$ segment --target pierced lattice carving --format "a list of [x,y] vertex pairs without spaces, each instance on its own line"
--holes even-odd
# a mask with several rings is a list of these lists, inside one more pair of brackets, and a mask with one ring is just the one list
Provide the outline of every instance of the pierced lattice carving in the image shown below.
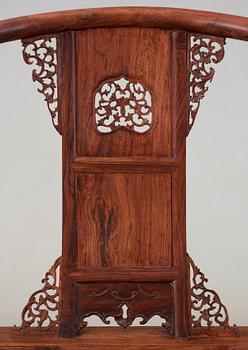
[[[88,325],[88,321],[89,322],[91,317],[98,316],[104,324],[110,325],[112,317],[117,326],[118,325],[124,328],[126,328],[130,326],[129,312],[129,308],[127,304],[121,304],[119,308],[119,313],[113,317],[114,316],[109,316],[103,317],[101,313],[97,313],[94,315],[82,318],[81,321],[78,326],[78,334],[80,334],[84,328]],[[132,322],[137,321],[137,322],[140,326],[144,326],[144,325],[155,317],[160,319],[161,325],[163,327],[167,330],[169,334],[172,332],[172,326],[164,317],[157,313],[153,315],[152,314],[149,318],[145,318],[145,317],[141,315],[136,317]]]
[[192,328],[198,329],[210,335],[213,333],[213,327],[219,327],[222,331],[224,330],[230,333],[238,334],[236,326],[231,327],[229,324],[229,317],[228,312],[226,306],[222,303],[220,298],[216,291],[207,288],[205,284],[209,281],[205,276],[195,264],[193,260],[188,256],[191,273],[191,288],[190,297],[192,324]]
[[117,130],[121,128],[125,128],[135,133],[142,134],[146,132],[151,128],[152,122],[152,100],[150,92],[139,82],[131,80],[122,77],[118,79],[106,81],[97,89],[94,101],[95,114],[97,129],[100,133],[106,134]]
[[59,305],[60,301],[60,269],[61,257],[59,257],[54,263],[53,265],[45,275],[44,280],[42,278],[43,288],[33,293],[29,299],[28,303],[24,308],[21,315],[22,323],[20,327],[17,327],[17,330],[20,331],[32,326],[39,328],[43,330],[47,330],[52,328],[56,328],[58,325]]
[[188,129],[188,133],[189,133],[194,123],[197,113],[199,109],[201,99],[205,96],[205,94],[208,90],[208,83],[212,81],[215,73],[215,69],[211,66],[220,62],[221,62],[224,56],[224,51],[225,39],[223,38],[211,36],[206,36],[199,34],[190,34],[189,37],[189,58],[190,80],[189,105]]
[[34,65],[34,68],[32,72],[32,78],[34,82],[38,82],[39,86],[38,90],[45,98],[49,111],[51,115],[52,122],[56,130],[61,134],[61,127],[59,118],[58,114],[57,97],[57,48],[56,50],[57,42],[57,38],[50,36],[45,36],[41,37],[30,38],[22,40],[23,48],[23,57],[25,62],[30,65]]

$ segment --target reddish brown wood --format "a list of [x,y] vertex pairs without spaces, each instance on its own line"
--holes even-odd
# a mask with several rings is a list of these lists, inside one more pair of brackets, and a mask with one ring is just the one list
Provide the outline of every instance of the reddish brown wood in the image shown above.
[[95,350],[119,350],[123,349],[138,350],[222,350],[247,350],[248,346],[248,327],[239,327],[240,337],[230,337],[225,334],[211,337],[200,335],[196,332],[192,334],[192,339],[188,340],[183,340],[173,339],[173,337],[165,336],[164,330],[160,327],[132,327],[128,329],[123,329],[120,327],[88,327],[84,330],[84,334],[74,339],[67,339],[59,337],[57,333],[53,332],[46,332],[35,329],[27,330],[26,335],[17,334],[10,328],[2,328],[0,330],[0,350],[4,350],[8,349],[15,350],[31,349],[34,350],[86,350],[90,349]]
[[[81,174],[77,175],[77,227],[78,239],[77,268],[111,267],[115,268],[130,267],[136,268],[143,267],[168,267],[172,265],[171,256],[171,204],[168,200],[171,196],[170,175],[152,174]],[[162,209],[161,215],[158,208]]]
[[[178,338],[189,338],[191,321],[188,261],[186,250],[186,181],[185,177],[186,137],[192,123],[187,120],[190,113],[194,121],[196,112],[189,103],[196,102],[196,111],[206,90],[205,83],[213,78],[213,69],[207,70],[205,64],[219,62],[223,57],[224,39],[203,36],[208,42],[207,53],[200,55],[200,61],[192,63],[190,53],[200,52],[205,43],[196,32],[248,40],[248,19],[239,17],[190,10],[145,8],[109,8],[68,11],[50,14],[37,15],[0,22],[0,42],[22,38],[24,43],[24,60],[30,64],[33,58],[41,70],[33,71],[33,78],[40,83],[54,122],[58,110],[51,110],[51,103],[56,102],[54,81],[56,77],[59,86],[58,105],[59,122],[54,124],[58,131],[62,133],[63,163],[63,239],[61,273],[61,298],[59,324],[59,334],[64,337],[75,337],[86,325],[88,316],[97,315],[106,323],[111,315],[120,326],[127,327],[138,317],[142,317],[145,324],[153,315],[161,315],[168,332]],[[46,48],[49,37],[24,38],[45,34],[56,36],[58,46],[55,60],[55,50]],[[52,57],[51,63],[52,73],[44,67],[44,61],[39,56],[39,45]],[[193,36],[201,41],[196,49],[190,47],[189,39]],[[220,51],[216,53],[211,45],[214,40],[220,44]],[[34,50],[34,55],[27,51],[30,44]],[[48,86],[43,74],[50,79]],[[195,93],[198,85],[201,89],[200,93]],[[194,79],[189,81],[191,72]],[[38,38],[42,44],[36,44]],[[124,306],[127,310],[124,316]]]
[[[108,317],[113,316],[117,324],[124,328],[129,327],[137,317],[142,319],[138,322],[142,325],[148,322],[153,316],[158,315],[162,318],[162,326],[166,328],[170,334],[173,332],[172,321],[172,313],[171,306],[173,302],[173,289],[170,283],[138,283],[114,283],[86,283],[77,284],[78,292],[77,308],[82,316],[82,321],[78,323],[78,332],[80,333],[87,325],[87,321],[85,321],[85,317],[96,315],[106,324],[110,324]],[[92,311],[92,304],[95,303],[94,311]]]
[[205,95],[208,90],[208,83],[212,81],[215,73],[214,65],[222,61],[224,54],[224,46],[226,42],[224,38],[213,37],[205,36],[197,34],[189,35],[189,50],[188,48],[190,70],[189,74],[190,78],[189,87],[189,109],[188,132],[189,133],[195,121],[196,115],[199,109],[201,100]]
[[116,269],[110,268],[102,268],[80,269],[75,271],[70,274],[71,278],[72,278],[80,282],[107,282],[105,281],[116,282],[166,282],[174,280],[178,277],[179,274],[177,269],[173,268],[149,268],[120,268]]
[[[80,156],[101,157],[167,157],[172,158],[171,149],[172,136],[170,130],[170,120],[167,116],[171,112],[170,99],[171,95],[170,86],[170,36],[168,32],[158,29],[122,28],[109,28],[83,31],[75,33],[76,57],[76,63],[75,67],[77,79],[76,91],[77,99],[76,103],[77,113],[77,126],[75,138],[77,152]],[[104,135],[98,133],[95,117],[94,94],[103,81],[125,76],[141,83],[151,92],[153,103],[153,115],[166,117],[153,119],[153,127],[146,133],[141,135],[121,129],[112,133]],[[153,76],[157,76],[156,83],[151,80]]]
[[38,90],[44,97],[49,111],[51,116],[52,122],[56,130],[61,134],[61,123],[60,118],[58,114],[57,97],[57,66],[57,47],[58,41],[56,37],[50,36],[31,38],[22,40],[23,48],[23,57],[25,62],[30,65],[34,66],[32,73],[32,78],[34,82],[38,82]]
[[146,173],[148,169],[150,174],[152,173],[156,174],[161,173],[170,173],[177,168],[180,164],[177,160],[173,159],[165,158],[159,157],[161,158],[138,157],[132,158],[122,157],[115,158],[117,157],[80,157],[75,159],[71,164],[72,168],[76,171],[83,173],[114,173]]
[[[63,76],[58,76],[61,82],[63,78],[63,84],[60,85],[59,104],[59,113],[62,119],[62,155],[63,197],[63,224],[62,247],[61,282],[61,316],[63,313],[63,318],[60,323],[60,334],[72,336],[75,335],[76,326],[75,309],[75,284],[69,277],[69,270],[76,267],[76,244],[77,240],[76,233],[75,206],[74,197],[75,199],[74,186],[74,172],[71,167],[71,160],[76,158],[76,148],[73,139],[74,130],[72,121],[75,116],[75,69],[74,44],[74,33],[69,32],[60,36],[60,50],[58,63],[60,67],[59,71],[63,72]],[[67,98],[60,98],[65,95]]]
[[43,279],[42,278],[43,287],[31,295],[21,314],[21,325],[15,329],[18,331],[22,331],[29,327],[36,327],[39,329],[46,329],[46,330],[58,327],[58,318],[60,306],[61,297],[60,296],[60,286],[59,275],[61,263],[61,256],[55,260],[55,261]]
[[[185,33],[168,32],[160,29],[138,28],[109,28],[64,34],[60,39],[61,76],[59,80],[69,79],[67,83],[63,84],[59,98],[61,109],[63,144],[64,182],[64,212],[62,270],[62,300],[60,326],[60,334],[64,336],[74,336],[87,315],[100,315],[103,319],[114,314],[117,322],[127,294],[140,288],[135,282],[142,284],[142,289],[159,291],[155,303],[150,303],[138,292],[127,313],[132,315],[127,325],[139,315],[143,315],[146,321],[154,314],[163,315],[167,324],[171,324],[170,331],[178,337],[189,337],[189,325],[187,283],[187,268],[185,236],[185,141],[187,126],[187,37]],[[127,128],[119,128],[114,132],[100,134],[95,117],[95,96],[105,81],[116,89],[116,80],[121,78],[139,83],[147,89],[152,99],[153,126],[143,134],[135,133]],[[117,304],[111,305],[108,293],[102,295],[101,299],[87,298],[87,308],[81,306],[92,286],[90,282],[90,273],[93,278],[99,275],[93,269],[110,269],[106,281],[111,280],[125,269],[129,268],[130,280],[126,274],[126,283],[122,283],[118,277],[115,285],[110,288],[119,291],[120,297]],[[162,269],[164,284],[159,283],[158,274],[153,277],[151,268]],[[165,303],[163,289],[170,285],[171,297]],[[98,284],[94,284],[97,291],[102,290],[100,280]],[[121,102],[124,109],[128,102],[126,97]],[[83,278],[88,274],[88,282]],[[110,117],[113,111],[107,110]],[[156,80],[150,78],[156,75]],[[124,325],[122,318],[120,324]]]
[[191,257],[188,257],[190,269],[191,278],[190,287],[190,305],[192,320],[192,325],[193,329],[197,329],[200,331],[206,332],[208,335],[213,336],[213,332],[215,331],[215,327],[219,327],[219,331],[223,334],[227,334],[235,336],[239,336],[238,328],[234,325],[232,328],[229,323],[229,315],[226,306],[222,302],[218,294],[215,290],[207,288],[207,284],[208,280],[198,267],[195,264]]
[[116,27],[145,27],[162,28],[168,30],[175,30],[227,37],[244,40],[248,40],[248,19],[244,17],[205,11],[172,8],[152,7],[124,7],[108,8],[81,9],[41,14],[9,19],[0,22],[0,43],[3,42],[41,35],[55,33],[70,31],[78,31],[91,28]]
[[[140,323],[144,323],[156,314],[165,319],[162,324],[170,333],[172,329],[171,318],[166,320],[167,311],[165,307],[169,308],[172,301],[172,293],[173,287],[170,282],[175,280],[180,276],[174,268],[141,268],[137,269],[127,268],[118,269],[108,268],[90,268],[73,272],[70,277],[79,282],[77,287],[84,298],[79,298],[77,302],[82,314],[91,314],[92,299],[96,298],[96,303],[99,298],[107,296],[107,300],[97,306],[97,314],[105,324],[109,324],[105,311],[107,301],[108,310],[112,310],[118,324],[126,328],[131,324],[136,317],[139,310],[139,304],[142,303],[142,312],[138,315],[143,319]],[[231,327],[229,323],[229,317],[227,309],[223,304],[217,292],[207,286],[208,280],[188,255],[190,271],[190,290],[189,295],[191,300],[190,304],[191,324],[192,329],[211,336],[219,335],[228,336],[239,336],[239,329],[235,325]],[[31,327],[45,331],[57,330],[61,306],[61,299],[59,274],[61,262],[60,256],[45,275],[42,288],[32,294],[23,310],[21,317],[22,321],[19,327],[15,326],[15,330],[25,335]],[[82,321],[77,330],[79,333],[87,324],[83,316]],[[129,313],[125,315],[124,307],[128,307]],[[159,297],[162,290],[162,298]],[[150,282],[149,284],[143,282]]]

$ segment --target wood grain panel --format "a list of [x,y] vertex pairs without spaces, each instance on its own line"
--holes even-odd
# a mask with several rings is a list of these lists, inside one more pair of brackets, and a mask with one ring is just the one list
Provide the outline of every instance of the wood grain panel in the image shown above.
[[[171,53],[170,48],[171,34],[163,30],[143,28],[113,28],[107,29],[88,30],[76,33],[76,69],[77,81],[76,85],[77,103],[77,120],[76,139],[78,156],[113,156],[117,157],[126,156],[161,156],[166,157],[171,155],[172,144],[171,125],[171,84]],[[138,81],[146,87],[152,95],[153,125],[150,131],[144,134],[135,134],[123,129],[117,131],[110,134],[101,134],[97,131],[94,110],[94,98],[95,90],[105,81],[120,77],[124,77]]]
[[171,174],[77,174],[77,193],[78,267],[136,267],[159,266],[169,266],[171,262],[171,205],[170,201],[171,195]]

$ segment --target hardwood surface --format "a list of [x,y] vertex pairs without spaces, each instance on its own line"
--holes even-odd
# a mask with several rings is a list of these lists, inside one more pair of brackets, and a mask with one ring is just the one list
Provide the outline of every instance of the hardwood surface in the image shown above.
[[0,22],[0,43],[40,35],[93,28],[106,27],[148,27],[161,28],[169,30],[179,30],[231,38],[244,40],[248,40],[248,19],[244,17],[204,11],[171,8],[141,7],[119,7],[113,8],[86,9],[81,9],[26,16],[5,20]]
[[142,350],[146,349],[153,350],[248,350],[248,327],[240,327],[240,337],[228,337],[224,335],[220,335],[213,338],[202,335],[193,334],[192,339],[188,340],[177,340],[165,335],[164,330],[159,327],[133,327],[126,330],[116,327],[103,327],[99,328],[93,327],[89,327],[84,330],[83,335],[74,339],[69,339],[61,338],[55,333],[51,332],[37,331],[32,329],[25,335],[18,333],[11,328],[0,328],[0,350],[7,350],[5,349],[18,350],[26,349],[33,350],[90,350],[118,350],[122,349],[137,350]]
[[[167,330],[180,338],[189,336],[187,255],[186,250],[185,221],[185,142],[187,131],[187,81],[187,36],[185,32],[174,32],[151,28],[99,28],[60,35],[58,49],[59,75],[59,108],[62,124],[63,149],[64,211],[61,294],[60,335],[73,338],[84,325],[84,318],[95,314],[104,321],[111,315],[121,326],[126,327],[136,317],[141,316],[146,323],[155,313],[166,319]],[[134,113],[142,121],[142,110],[139,106],[143,90],[151,96],[152,120],[146,133],[139,133],[135,127]],[[104,127],[111,125],[107,133],[100,133],[95,104],[97,94],[106,96],[100,109],[108,116]],[[121,283],[118,274],[122,275],[124,269],[129,269],[130,279],[124,270],[125,283]],[[93,284],[83,279],[87,275],[95,280]],[[153,276],[151,269],[159,269],[163,276],[157,273]],[[124,304],[128,308],[127,317],[123,313]],[[82,300],[88,300],[87,306],[82,305]],[[121,87],[120,80],[125,82],[125,88]],[[128,128],[126,123],[128,119],[132,125]],[[138,89],[138,95],[133,93],[134,89]],[[121,117],[125,122],[119,125]],[[164,284],[158,282],[162,277]],[[110,97],[112,105],[108,104]],[[104,274],[107,280],[102,280]]]
[[[102,28],[75,33],[75,44],[76,58],[75,67],[77,79],[76,84],[76,94],[77,98],[76,107],[77,111],[76,120],[76,151],[80,156],[87,157],[143,157],[172,157],[171,145],[172,141],[171,124],[172,107],[170,102],[173,92],[171,79],[172,59],[172,34],[161,29],[141,28]],[[102,134],[97,131],[94,109],[94,98],[95,92],[102,83],[112,78],[126,78],[139,82],[151,93],[152,103],[153,124],[150,131],[142,135],[122,129],[108,134]]]
[[[113,348],[132,340],[129,348],[135,348],[135,342],[144,348],[186,346],[195,341],[173,343],[172,339],[166,337],[166,331],[180,339],[190,337],[189,292],[189,266],[186,251],[186,182],[185,173],[186,151],[186,137],[193,124],[200,100],[206,91],[204,82],[212,80],[214,70],[207,71],[204,64],[217,63],[223,59],[225,39],[216,37],[206,38],[208,45],[197,33],[208,34],[248,40],[248,18],[199,11],[159,8],[135,8],[131,7],[78,10],[23,17],[0,22],[0,42],[30,37],[24,42],[24,61],[31,63],[28,48],[38,38],[41,42],[33,46],[35,59],[43,74],[46,70],[43,61],[37,59],[40,44],[56,64],[54,71],[50,71],[52,91],[51,96],[39,90],[46,98],[50,110],[50,101],[56,104],[56,109],[51,114],[54,126],[62,134],[63,154],[63,241],[61,271],[61,300],[59,314],[59,334],[64,337],[74,337],[82,331],[85,336],[74,341],[82,341],[83,347]],[[141,317],[143,325],[156,314],[163,318],[165,328],[144,330],[132,328],[128,334],[118,329],[84,330],[89,315],[97,315],[103,322],[108,323],[107,318],[111,315],[119,325],[125,328],[131,325],[135,318]],[[57,44],[56,49],[49,49],[49,38],[31,36],[51,34]],[[207,46],[208,51],[200,54],[200,61],[190,65],[193,53],[198,57],[200,49]],[[43,78],[33,72],[33,79],[46,86]],[[192,120],[189,126],[189,102],[195,103],[191,116]],[[188,80],[193,69],[196,70],[197,82]],[[58,102],[55,96],[55,74],[57,78]],[[213,43],[219,44],[219,50],[213,53]],[[202,73],[208,73],[203,81],[197,81]],[[56,124],[57,106],[60,118]],[[190,99],[189,92],[191,88],[194,98]],[[57,335],[50,338],[59,342]],[[192,40],[198,43],[191,48]],[[199,82],[200,93],[197,88]]]
[[122,267],[167,267],[172,265],[171,250],[171,202],[167,199],[171,197],[171,174],[77,174],[77,205],[78,259],[77,263],[79,268],[111,267],[115,268]]

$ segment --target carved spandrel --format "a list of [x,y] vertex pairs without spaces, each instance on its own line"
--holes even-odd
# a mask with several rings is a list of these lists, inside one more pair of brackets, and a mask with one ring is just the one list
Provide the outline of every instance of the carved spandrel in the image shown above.
[[[149,287],[145,287],[140,284],[136,284],[126,283],[127,288],[123,288],[119,285],[109,284],[101,284],[97,289],[86,288],[87,292],[83,301],[85,312],[77,320],[77,326],[79,334],[87,325],[87,318],[93,315],[97,316],[106,324],[110,324],[109,317],[114,317],[116,323],[125,328],[131,325],[136,318],[141,318],[140,325],[147,323],[154,316],[160,316],[164,321],[162,324],[171,334],[172,330],[172,315],[171,310],[164,308],[161,312],[161,303],[165,305],[169,304],[165,292],[162,293],[160,288],[156,289],[153,285]],[[192,328],[201,331],[210,336],[214,335],[219,328],[223,334],[239,335],[236,326],[231,327],[229,323],[229,316],[226,306],[222,303],[220,298],[216,291],[209,289],[206,285],[208,281],[206,277],[195,264],[192,259],[188,257],[189,266],[191,271],[190,286],[190,306],[192,321]],[[22,331],[30,327],[37,327],[45,330],[57,328],[59,316],[60,296],[60,280],[59,275],[61,260],[62,257],[58,258],[42,280],[43,288],[32,294],[22,313],[22,322],[21,326],[15,329]],[[97,299],[103,299],[107,299],[93,310],[87,300],[94,300],[94,305],[97,305]],[[140,299],[142,306],[147,305],[141,312],[137,309]],[[160,300],[161,293],[164,300]]]
[[19,331],[23,330],[30,327],[36,327],[42,330],[46,330],[58,327],[59,308],[60,298],[60,271],[61,257],[56,259],[56,260],[43,279],[42,278],[43,287],[39,290],[33,293],[30,297],[27,303],[22,312],[21,318],[22,322],[20,326],[15,328]]
[[33,81],[39,84],[38,90],[45,98],[46,103],[51,116],[52,122],[56,130],[61,134],[61,124],[58,113],[58,107],[57,74],[57,37],[51,36],[42,36],[44,37],[39,37],[24,39],[22,40],[23,50],[23,55],[24,61],[28,64],[33,66],[32,77]]
[[230,335],[238,335],[237,327],[234,325],[232,328],[229,323],[229,317],[228,312],[226,306],[222,302],[219,296],[215,290],[209,289],[206,285],[208,280],[205,276],[195,264],[191,257],[188,256],[188,259],[190,268],[191,280],[190,299],[190,303],[192,323],[192,328],[197,329],[209,335],[213,335],[215,330],[221,329],[223,334],[223,330]]
[[189,46],[188,50],[189,58],[189,104],[188,127],[187,133],[189,133],[195,121],[196,116],[200,106],[201,99],[204,99],[205,94],[208,90],[208,84],[212,81],[215,74],[215,70],[213,66],[218,63],[221,62],[224,56],[224,46],[226,42],[225,38],[216,37],[212,36],[206,36],[199,34],[189,34]]

